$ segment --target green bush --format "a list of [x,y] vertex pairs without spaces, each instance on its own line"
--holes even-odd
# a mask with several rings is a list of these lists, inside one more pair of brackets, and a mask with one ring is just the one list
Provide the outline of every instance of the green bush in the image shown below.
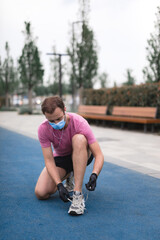
[[22,115],[23,114],[32,114],[32,109],[26,106],[23,106],[19,108],[18,114]]
[[0,109],[0,111],[17,111],[17,109],[13,107],[8,107],[2,106]]
[[160,106],[160,83],[144,84],[132,86],[128,86],[120,87],[121,88],[116,87],[108,89],[97,89],[99,90],[91,89],[85,89],[83,93],[83,104],[88,105],[98,105],[119,106],[141,106],[145,107],[146,106],[155,107]]

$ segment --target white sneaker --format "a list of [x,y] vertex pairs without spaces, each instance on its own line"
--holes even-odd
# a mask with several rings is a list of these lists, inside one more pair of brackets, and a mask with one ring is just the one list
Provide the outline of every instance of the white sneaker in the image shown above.
[[70,202],[72,202],[68,212],[71,215],[80,215],[84,214],[85,206],[85,201],[83,196],[84,195],[79,192],[74,192],[73,195],[73,200]]
[[73,171],[68,178],[67,178],[65,183],[64,184],[65,189],[66,188],[68,192],[72,192],[74,189],[74,178]]

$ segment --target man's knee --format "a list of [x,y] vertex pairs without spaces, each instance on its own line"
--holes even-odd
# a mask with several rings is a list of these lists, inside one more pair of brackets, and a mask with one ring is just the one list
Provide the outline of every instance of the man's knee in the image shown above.
[[73,148],[79,149],[86,148],[87,150],[87,140],[85,136],[81,134],[77,134],[73,136],[72,140],[72,144]]
[[36,197],[40,200],[44,200],[49,198],[50,195],[45,193],[45,192],[41,190],[36,187],[35,188],[35,193]]

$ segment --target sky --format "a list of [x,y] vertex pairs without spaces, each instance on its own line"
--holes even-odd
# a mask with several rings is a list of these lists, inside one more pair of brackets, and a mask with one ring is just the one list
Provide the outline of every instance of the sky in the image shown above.
[[[108,75],[109,86],[113,86],[115,81],[119,86],[126,81],[126,69],[132,69],[137,84],[144,82],[143,78],[142,69],[147,65],[146,56],[147,39],[150,39],[150,34],[154,32],[154,23],[156,19],[155,13],[157,12],[157,8],[160,4],[159,0],[90,0],[89,24],[93,31],[98,45],[99,73],[106,72]],[[62,53],[66,53],[66,49],[69,45],[70,39],[71,24],[74,22],[79,20],[79,0],[6,0],[0,0],[0,55],[3,61],[5,54],[5,42],[8,41],[10,48],[10,53],[15,62],[21,54],[24,43],[24,37],[22,33],[25,21],[30,21],[34,36],[39,38],[37,40],[37,45],[41,53],[41,58],[45,71],[45,81],[47,81],[50,73],[50,57],[45,53],[52,52],[53,45],[56,45],[57,52]],[[63,57],[62,63],[66,63],[68,57]],[[98,84],[94,87],[99,88]]]

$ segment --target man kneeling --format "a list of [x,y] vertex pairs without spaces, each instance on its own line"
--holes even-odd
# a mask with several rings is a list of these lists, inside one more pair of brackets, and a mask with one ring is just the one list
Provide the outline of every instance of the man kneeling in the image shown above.
[[[49,97],[44,100],[42,104],[42,111],[46,118],[46,120],[38,127],[38,136],[41,145],[45,163],[45,166],[40,175],[35,188],[35,193],[38,199],[46,199],[50,197],[50,195],[54,193],[58,190],[60,198],[66,203],[70,197],[69,192],[74,186],[73,199],[68,212],[71,215],[80,215],[84,213],[85,205],[82,189],[83,180],[86,168],[92,161],[94,158],[94,167],[88,183],[86,184],[86,188],[90,191],[94,191],[96,186],[96,180],[103,166],[104,158],[101,150],[87,121],[82,117],[74,113],[67,112],[64,103],[60,97],[55,96],[53,97]],[[73,172],[74,174],[74,185],[72,181],[73,177],[69,174]],[[61,183],[67,178],[65,186]]]

